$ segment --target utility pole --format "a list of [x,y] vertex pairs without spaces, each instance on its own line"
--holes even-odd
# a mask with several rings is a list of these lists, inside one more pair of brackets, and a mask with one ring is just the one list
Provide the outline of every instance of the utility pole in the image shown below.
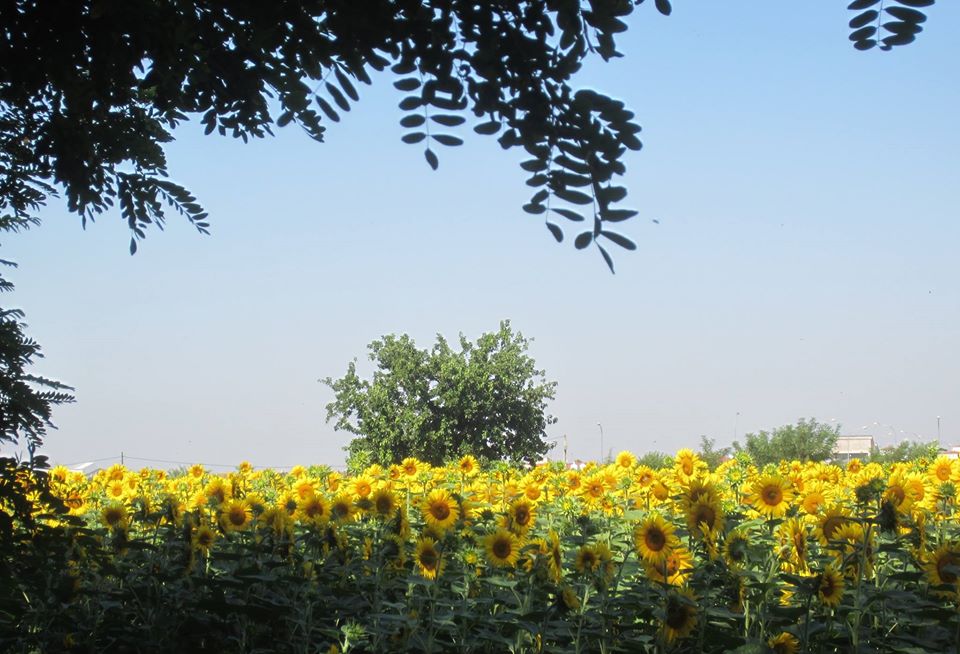
[[599,427],[600,435],[600,458],[597,462],[602,465],[604,460],[604,434],[602,424],[598,421],[597,426]]

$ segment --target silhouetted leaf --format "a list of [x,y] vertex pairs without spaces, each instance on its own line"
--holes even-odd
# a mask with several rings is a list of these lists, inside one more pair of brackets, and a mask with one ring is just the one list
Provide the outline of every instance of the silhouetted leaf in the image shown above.
[[572,221],[583,221],[584,217],[578,213],[574,211],[564,208],[553,208],[552,211],[557,214]]
[[328,92],[340,108],[345,111],[350,111],[350,104],[339,89],[328,81],[325,85]]
[[393,86],[399,90],[407,92],[412,91],[420,87],[421,83],[419,79],[411,77],[407,78],[401,79],[394,82]]
[[562,189],[555,191],[555,195],[559,198],[568,202],[581,205],[590,204],[593,202],[593,198],[588,194],[578,191],[570,189]]
[[458,146],[463,144],[463,140],[458,137],[452,135],[442,134],[432,134],[431,138],[446,146]]
[[580,234],[576,237],[574,244],[577,249],[584,249],[592,242],[593,238],[593,231],[588,231]]
[[904,7],[891,6],[885,8],[885,12],[903,21],[914,23],[921,23],[926,21],[927,19],[926,15],[917,10]]
[[421,126],[427,121],[423,114],[409,114],[400,119],[400,125],[406,128],[413,128]]
[[532,203],[541,203],[548,198],[549,194],[548,190],[542,189],[533,196],[530,201]]
[[441,114],[430,115],[431,120],[445,126],[457,126],[465,122],[465,118],[461,116]]
[[618,233],[602,230],[600,234],[620,246],[628,250],[636,250],[637,248],[636,244],[628,238]]
[[135,254],[137,250],[137,244],[135,239],[131,238],[130,242],[129,251],[131,255]]
[[867,26],[852,32],[849,36],[850,41],[861,41],[871,37],[876,34],[877,30],[876,26]]
[[401,110],[406,111],[410,111],[417,108],[421,107],[424,101],[418,96],[406,96],[398,105]]
[[425,159],[433,170],[437,170],[439,162],[437,157],[435,153],[431,150],[428,147],[424,152]]
[[852,29],[858,29],[874,21],[879,16],[879,12],[875,10],[869,10],[858,15],[851,19],[848,26]]
[[408,133],[402,136],[401,139],[404,143],[413,144],[422,141],[426,138],[426,134],[423,132],[411,132],[413,133]]
[[339,69],[335,70],[335,75],[339,85],[346,94],[355,102],[359,100],[359,96],[355,88],[347,77]]
[[325,99],[320,96],[316,96],[316,101],[322,112],[334,122],[339,122],[340,118],[339,115]]
[[284,111],[277,119],[277,126],[282,128],[288,124],[292,121],[294,115],[292,111]]
[[486,135],[490,135],[494,134],[500,130],[501,124],[495,121],[489,121],[491,122],[482,123],[477,125],[473,128],[476,133]]
[[672,8],[669,0],[655,0],[655,5],[658,11],[665,16],[669,16],[672,12]]
[[855,0],[849,4],[847,8],[850,10],[855,10],[866,9],[872,6],[879,4],[881,0]]
[[601,246],[603,245],[597,244],[598,249],[603,257],[611,272],[611,273],[615,274],[615,271],[612,259],[606,250],[606,249]]
[[545,212],[546,208],[544,205],[531,202],[523,205],[522,209],[526,212],[532,214],[541,214]]
[[620,222],[636,216],[638,212],[634,210],[620,209],[607,209],[606,211],[602,212],[601,217],[604,222]]
[[919,8],[932,6],[935,2],[935,0],[897,0],[899,3],[908,7]]
[[545,222],[546,225],[558,243],[563,242],[563,232],[561,228],[555,224],[550,222]]

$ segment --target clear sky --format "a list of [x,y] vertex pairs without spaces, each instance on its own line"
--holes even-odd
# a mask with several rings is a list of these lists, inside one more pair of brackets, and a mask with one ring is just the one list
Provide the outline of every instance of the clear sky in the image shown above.
[[168,150],[171,175],[196,193],[212,217],[212,236],[203,237],[172,216],[164,232],[152,231],[131,258],[126,227],[118,215],[105,215],[83,232],[78,219],[53,202],[38,229],[3,239],[3,256],[21,264],[9,276],[18,289],[4,300],[26,310],[29,331],[45,348],[38,371],[76,386],[77,404],[57,409],[45,450],[55,461],[69,464],[125,454],[133,466],[152,460],[285,466],[301,463],[341,464],[348,436],[325,424],[325,405],[333,396],[317,378],[341,376],[354,356],[365,362],[366,344],[388,333],[408,333],[426,348],[438,333],[475,338],[505,318],[534,341],[530,353],[558,386],[551,437],[569,436],[571,458],[599,456],[599,421],[607,449],[639,452],[694,447],[703,433],[727,445],[738,435],[811,417],[842,424],[844,433],[872,433],[883,443],[936,436],[939,415],[945,444],[960,444],[960,76],[960,3],[943,1],[931,8],[927,28],[913,45],[887,53],[855,51],[849,43],[845,2],[805,3],[802,9],[769,3],[678,0],[669,19],[640,6],[619,43],[624,59],[587,65],[574,82],[621,98],[637,113],[645,148],[627,156],[628,204],[641,212],[624,230],[640,244],[637,252],[615,251],[617,275],[610,275],[597,252],[555,244],[541,220],[520,211],[529,194],[518,153],[504,153],[493,139],[466,135],[466,146],[441,151],[440,171],[429,170],[419,147],[401,144],[397,93],[387,75],[360,89],[361,103],[317,145],[290,125],[275,138],[251,144],[204,135],[196,122],[182,128]]

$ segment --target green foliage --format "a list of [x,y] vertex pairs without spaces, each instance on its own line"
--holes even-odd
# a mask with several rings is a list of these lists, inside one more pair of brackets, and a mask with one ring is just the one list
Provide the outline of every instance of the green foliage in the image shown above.
[[800,419],[797,424],[780,427],[771,432],[761,431],[755,434],[751,433],[746,434],[744,445],[735,440],[733,447],[736,452],[746,452],[758,467],[784,460],[813,461],[821,461],[830,457],[835,448],[839,434],[840,427],[819,423],[813,419],[808,420]]
[[673,466],[673,457],[657,450],[652,452],[648,452],[637,458],[638,465],[642,465],[650,467],[651,469],[658,470],[664,468],[669,468]]
[[933,441],[926,443],[920,443],[904,441],[895,446],[888,446],[881,448],[875,446],[868,461],[884,464],[922,460],[930,461],[938,456],[940,448],[939,443]]
[[527,353],[528,340],[512,331],[508,321],[501,322],[498,332],[484,334],[473,344],[460,335],[460,351],[454,350],[440,335],[431,350],[419,350],[409,335],[388,335],[368,345],[370,359],[377,365],[371,381],[359,378],[353,361],[342,378],[322,380],[335,392],[335,399],[327,407],[327,421],[335,420],[335,428],[358,435],[348,447],[349,459],[354,466],[361,462],[391,464],[412,456],[436,465],[469,452],[482,460],[506,459],[535,463],[550,449],[544,439],[546,427],[556,420],[545,413],[546,402],[554,397],[555,382],[548,382]]
[[730,454],[732,450],[732,447],[716,448],[716,440],[705,435],[701,435],[700,444],[698,455],[709,467],[712,470],[716,469]]

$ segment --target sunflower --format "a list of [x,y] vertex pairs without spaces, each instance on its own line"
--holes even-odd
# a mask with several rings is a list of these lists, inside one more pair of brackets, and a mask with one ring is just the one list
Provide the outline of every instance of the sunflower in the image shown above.
[[271,506],[266,508],[257,518],[259,524],[268,529],[272,530],[275,535],[279,536],[285,533],[291,538],[293,537],[293,520],[286,510],[278,506]]
[[331,510],[329,502],[321,495],[315,494],[311,494],[299,502],[297,514],[302,522],[318,525],[326,522],[330,519]]
[[630,451],[621,451],[616,457],[615,462],[619,468],[630,470],[636,462],[636,458]]
[[832,565],[828,565],[819,576],[817,584],[817,594],[819,599],[826,605],[832,607],[838,606],[841,600],[844,590],[844,583],[843,576]]
[[191,543],[194,550],[207,554],[216,540],[216,535],[213,529],[205,523],[196,528],[191,537]]
[[214,477],[203,490],[208,502],[215,506],[223,504],[231,495],[230,488],[225,480],[219,477]]
[[688,589],[670,592],[667,598],[662,627],[662,634],[667,643],[671,643],[689,636],[697,624],[698,609],[695,595]]
[[335,493],[339,491],[339,488],[343,479],[342,475],[336,471],[332,471],[326,476],[325,482],[330,493]]
[[582,476],[577,470],[571,470],[566,473],[566,483],[568,490],[575,492],[580,490],[582,485]]
[[400,465],[402,471],[405,476],[410,477],[416,476],[419,470],[419,466],[420,462],[415,458],[410,457],[403,459]]
[[718,500],[709,501],[705,500],[699,500],[687,507],[686,512],[687,523],[691,533],[699,537],[704,532],[713,532],[721,530],[724,520],[722,509]]
[[863,464],[859,458],[854,458],[847,462],[846,467],[846,471],[851,474],[857,474],[861,469]]
[[743,569],[747,562],[748,558],[748,553],[749,541],[745,532],[739,531],[731,531],[726,538],[723,549],[723,557],[727,564],[731,569],[738,570]]
[[541,484],[534,480],[529,480],[523,484],[523,495],[529,500],[534,502],[540,499],[542,492]]
[[819,518],[816,526],[814,532],[820,544],[825,546],[836,537],[836,533],[843,525],[852,520],[840,504],[835,504],[826,508]]
[[126,488],[122,482],[123,481],[112,481],[107,485],[106,493],[109,498],[113,500],[122,500],[127,492]]
[[762,476],[754,482],[751,488],[752,494],[752,505],[760,513],[769,519],[778,518],[784,516],[789,506],[794,494],[789,480],[779,475],[770,474]]
[[944,456],[940,456],[929,465],[927,476],[935,483],[940,483],[950,481],[953,477],[956,469],[955,460]]
[[804,574],[807,570],[807,562],[808,546],[806,526],[799,518],[791,518],[780,524],[777,530],[777,536],[779,543],[779,555],[784,571],[796,574]]
[[657,566],[645,562],[646,570],[648,577],[657,582],[670,584],[675,586],[683,584],[689,576],[692,570],[692,556],[686,548],[679,546],[672,549],[664,564]]
[[563,577],[563,552],[559,535],[555,530],[551,529],[548,533],[546,540],[547,550],[547,554],[546,558],[548,571],[550,576],[555,582],[559,582]]
[[225,531],[237,531],[246,529],[253,517],[250,505],[244,500],[231,500],[224,507],[220,514],[220,523]]
[[653,482],[651,489],[652,495],[661,502],[667,500],[670,496],[670,489],[666,484],[662,477]]
[[601,558],[599,553],[595,547],[590,545],[584,545],[579,548],[576,558],[575,566],[578,572],[583,573],[587,573],[592,572],[598,569],[601,563]]
[[605,480],[602,475],[592,475],[582,481],[580,490],[584,497],[589,502],[594,502],[598,500],[605,494],[606,490]]
[[455,499],[445,489],[435,489],[422,501],[421,508],[425,521],[431,529],[442,532],[454,525],[459,517],[459,507]]
[[435,579],[442,572],[443,566],[443,561],[435,539],[428,537],[421,537],[416,544],[414,559],[418,570],[421,575],[428,579]]
[[654,566],[661,566],[669,555],[671,550],[678,545],[679,541],[673,532],[674,526],[657,513],[651,513],[634,529],[634,542],[638,553],[643,561]]
[[114,502],[104,507],[100,513],[100,520],[106,526],[112,529],[122,529],[126,527],[129,519],[126,508],[122,503]]
[[929,556],[925,566],[930,585],[935,588],[933,592],[937,595],[948,599],[957,597],[960,586],[960,544],[952,541],[944,544]]
[[574,611],[579,610],[581,605],[579,597],[572,587],[568,585],[564,585],[561,590],[560,597],[564,607],[569,610]]
[[656,473],[649,466],[641,465],[634,470],[634,477],[635,483],[643,489],[648,489],[656,479]]
[[341,493],[334,497],[330,504],[330,515],[336,522],[341,523],[349,522],[353,518],[355,511],[350,497]]
[[365,475],[361,475],[356,477],[351,484],[351,489],[355,498],[360,499],[367,498],[373,491],[373,479]]
[[458,468],[461,474],[468,476],[472,476],[478,472],[479,466],[477,459],[473,456],[468,454],[461,458],[458,463]]
[[782,632],[775,637],[769,639],[767,643],[773,654],[796,654],[799,650],[799,642],[795,635],[788,632]]
[[535,522],[536,516],[536,509],[534,504],[527,499],[522,498],[514,501],[510,506],[505,517],[505,527],[520,535],[526,534],[531,529]]
[[801,506],[804,512],[809,515],[815,515],[819,512],[821,507],[826,503],[826,497],[822,489],[819,485],[812,486],[801,500]]
[[514,567],[518,559],[521,547],[521,541],[515,534],[505,529],[500,529],[488,535],[484,540],[484,545],[488,561],[496,567]]
[[682,479],[693,477],[699,472],[707,469],[707,464],[702,461],[698,455],[691,450],[686,448],[678,451],[675,457],[674,471],[677,476]]
[[385,518],[391,518],[396,514],[398,507],[397,499],[392,490],[386,487],[381,487],[372,494],[371,501],[374,512],[377,516]]

